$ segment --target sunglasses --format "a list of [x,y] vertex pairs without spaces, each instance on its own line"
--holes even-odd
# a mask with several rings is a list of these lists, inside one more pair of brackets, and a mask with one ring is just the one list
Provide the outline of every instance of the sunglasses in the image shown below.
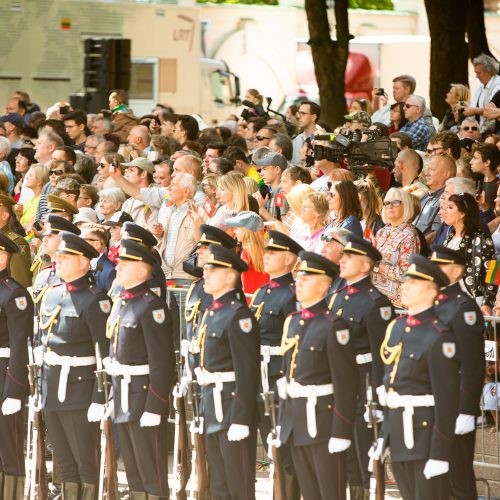
[[334,241],[342,246],[344,246],[344,244],[333,236],[332,235],[322,234],[321,236],[321,240],[327,243]]
[[403,205],[401,200],[393,200],[391,201],[384,201],[383,204],[384,207],[388,207],[390,206],[395,207]]
[[475,126],[471,126],[471,127],[466,126],[460,129],[463,131],[478,131],[479,129],[479,128]]
[[49,170],[49,175],[60,175],[64,174],[64,170],[60,169]]
[[406,109],[413,107],[419,107],[418,105],[410,104],[405,103],[404,106],[405,110]]

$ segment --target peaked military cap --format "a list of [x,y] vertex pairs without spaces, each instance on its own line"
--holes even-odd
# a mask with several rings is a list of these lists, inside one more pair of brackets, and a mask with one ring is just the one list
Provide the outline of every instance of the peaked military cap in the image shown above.
[[20,252],[20,249],[18,245],[14,242],[6,235],[1,232],[0,233],[0,251],[4,251],[10,254],[15,254]]
[[248,265],[232,250],[223,246],[215,244],[210,244],[209,247],[211,254],[207,262],[204,267],[211,268],[226,268],[233,269],[240,273],[248,271]]
[[64,218],[53,214],[48,214],[46,221],[45,229],[43,235],[58,234],[63,231],[67,231],[76,235],[80,235],[81,232],[77,226],[71,222]]
[[233,238],[224,231],[214,226],[206,224],[202,224],[200,227],[202,234],[199,242],[197,246],[207,245],[213,244],[217,245],[221,245],[227,248],[233,249],[236,247],[237,243],[236,239]]
[[99,255],[98,251],[89,243],[83,239],[79,236],[70,232],[62,231],[60,234],[61,239],[61,243],[60,243],[56,253],[60,254],[73,255],[79,255],[90,259],[98,257]]
[[122,211],[118,211],[113,214],[110,219],[104,222],[103,221],[103,225],[110,226],[122,226],[127,222],[133,222],[133,219],[128,212]]
[[334,263],[322,256],[313,252],[301,251],[298,255],[301,261],[298,271],[298,274],[324,275],[335,279],[338,275],[338,267]]
[[430,260],[438,264],[456,264],[464,266],[466,265],[467,259],[465,253],[459,250],[454,250],[450,248],[440,245],[432,245],[432,254]]
[[410,265],[405,274],[406,277],[435,282],[440,288],[448,285],[450,281],[436,263],[432,262],[422,255],[415,254],[410,257]]
[[122,239],[132,240],[147,246],[151,248],[157,245],[158,242],[153,234],[147,229],[133,222],[128,221],[124,223],[122,231]]
[[294,240],[287,235],[281,232],[274,230],[269,230],[269,238],[267,244],[265,248],[269,250],[282,251],[288,251],[297,255],[304,249]]
[[343,252],[348,254],[361,255],[366,256],[376,262],[382,260],[382,256],[378,250],[367,240],[366,240],[352,234],[347,237],[347,244],[343,247]]
[[118,260],[125,260],[135,262],[143,262],[152,266],[154,266],[157,262],[156,256],[154,255],[149,247],[142,243],[131,239],[121,239],[121,245],[118,256]]
[[51,193],[52,194],[47,194],[48,208],[48,212],[64,212],[71,215],[75,215],[78,213],[78,209],[73,205],[64,199]]

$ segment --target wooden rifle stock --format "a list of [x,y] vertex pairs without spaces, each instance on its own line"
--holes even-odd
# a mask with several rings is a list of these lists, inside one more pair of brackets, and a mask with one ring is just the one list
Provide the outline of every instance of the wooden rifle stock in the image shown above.
[[112,427],[112,422],[110,417],[103,422],[103,427],[102,431],[105,435],[106,442],[105,465],[104,497],[106,500],[119,500],[118,487],[117,468],[113,434]]
[[177,492],[177,500],[186,500],[187,498],[186,487],[189,480],[191,467],[189,449],[189,443],[184,397],[180,396],[175,398],[176,411],[178,414],[178,423],[179,427],[178,432],[178,446],[177,451],[178,455],[177,468],[178,468],[177,473],[179,488]]

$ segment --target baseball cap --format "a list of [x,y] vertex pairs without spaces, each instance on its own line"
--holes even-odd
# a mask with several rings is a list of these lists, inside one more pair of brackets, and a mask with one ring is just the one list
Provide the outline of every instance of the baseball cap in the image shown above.
[[136,167],[147,172],[151,174],[154,174],[154,165],[151,161],[146,158],[141,157],[137,157],[139,158],[136,158],[130,162],[126,163],[121,163],[122,166],[126,168],[132,167]]
[[368,113],[364,111],[357,111],[343,116],[348,121],[357,121],[359,122],[364,126],[368,127],[372,125],[371,119]]
[[260,158],[253,160],[254,164],[261,167],[270,166],[277,166],[284,170],[288,167],[288,162],[285,156],[279,153],[272,152],[266,154]]
[[17,113],[9,113],[0,117],[0,122],[5,123],[3,122],[8,122],[17,127],[18,128],[23,128],[25,124],[23,119],[21,115]]

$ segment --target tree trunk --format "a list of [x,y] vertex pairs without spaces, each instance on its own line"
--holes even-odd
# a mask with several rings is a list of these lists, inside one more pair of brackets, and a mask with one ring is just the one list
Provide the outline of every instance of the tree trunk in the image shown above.
[[444,100],[451,83],[459,83],[468,84],[468,70],[467,66],[468,54],[467,44],[465,40],[466,17],[465,10],[465,3],[469,0],[425,0],[431,41],[430,60],[430,105],[433,115],[441,118],[448,108]]
[[327,12],[327,0],[305,0],[305,6],[308,22],[311,49],[321,102],[321,120],[325,121],[331,125],[336,126],[344,122],[343,116],[346,112],[345,93],[345,72],[347,63],[349,39],[348,16],[348,0],[335,0],[336,32],[338,40],[332,41]]
[[469,47],[469,56],[472,61],[477,56],[483,53],[494,57],[492,53],[490,52],[486,35],[484,13],[484,0],[464,0],[466,16],[466,29]]

